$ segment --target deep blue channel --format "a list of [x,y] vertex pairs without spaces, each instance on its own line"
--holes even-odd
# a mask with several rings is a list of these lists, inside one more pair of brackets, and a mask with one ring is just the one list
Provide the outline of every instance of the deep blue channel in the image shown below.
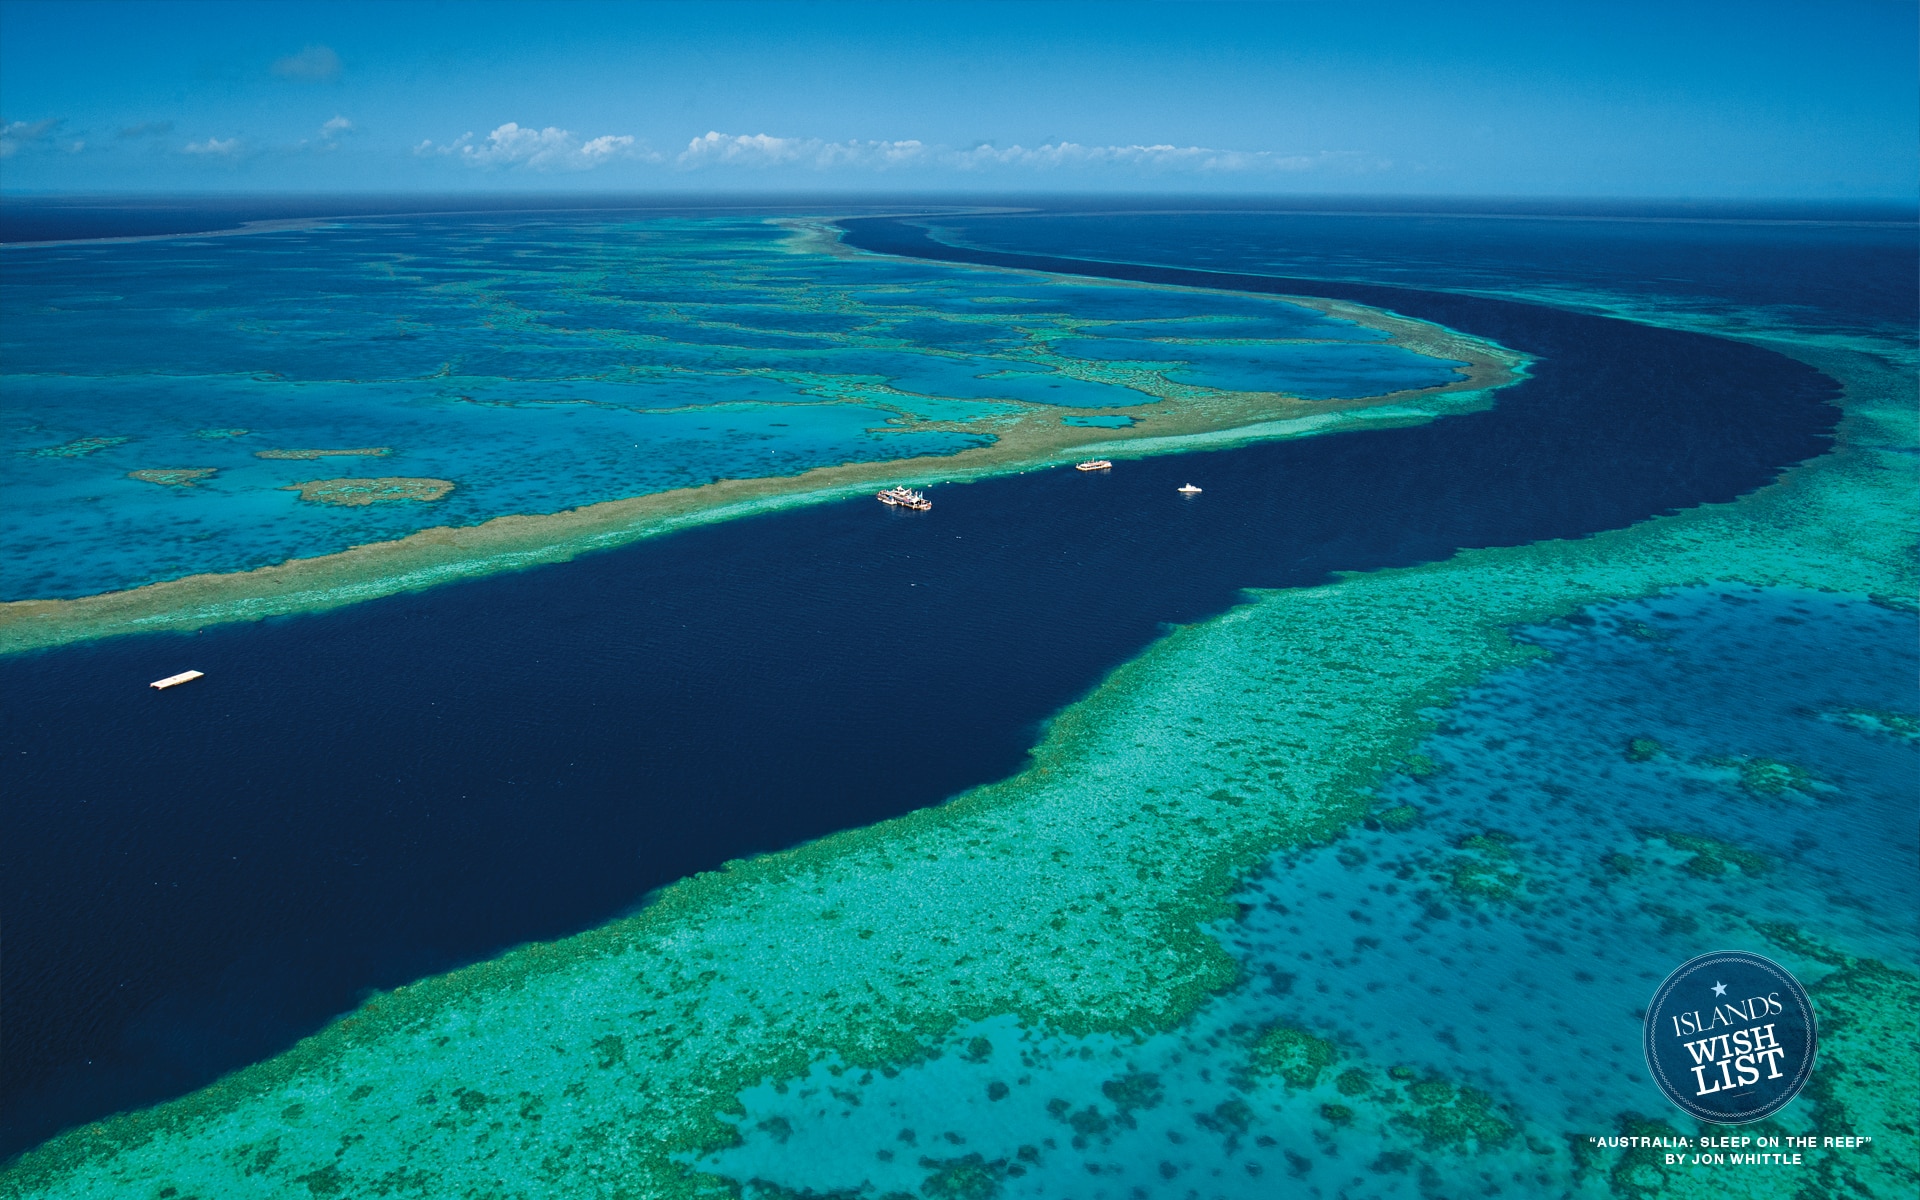
[[[862,499],[686,531],[575,561],[306,616],[176,635],[129,637],[0,660],[0,862],[7,929],[4,1148],[14,1152],[78,1122],[181,1093],[285,1047],[365,995],[525,942],[577,932],[633,907],[649,890],[719,863],[909,811],[1018,770],[1043,721],[1175,623],[1220,613],[1247,587],[1310,586],[1333,572],[1441,560],[1459,549],[1574,537],[1747,492],[1828,446],[1836,385],[1802,364],[1751,345],[1507,301],[1398,289],[1053,261],[1049,269],[1358,298],[1494,339],[1538,357],[1530,379],[1502,393],[1494,409],[1428,424],[1120,464],[1108,477],[1053,470],[936,489],[931,513],[901,513]],[[861,223],[854,238],[872,247],[962,257],[900,224]],[[189,666],[208,673],[195,685],[155,694],[146,682]],[[1190,479],[1206,490],[1189,502],[1173,490]]]

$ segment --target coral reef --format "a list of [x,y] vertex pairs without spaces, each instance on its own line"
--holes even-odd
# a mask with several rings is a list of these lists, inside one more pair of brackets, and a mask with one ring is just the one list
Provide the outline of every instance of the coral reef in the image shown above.
[[210,478],[217,473],[217,468],[167,468],[163,469],[142,469],[128,472],[127,477],[138,481],[174,487],[192,487],[199,481]]
[[429,502],[439,500],[455,489],[455,483],[442,479],[403,477],[383,477],[367,478],[350,477],[301,482],[283,489],[298,492],[302,501],[343,506],[360,506],[401,501]]
[[330,449],[270,449],[255,452],[254,457],[261,459],[305,461],[331,457],[383,457],[392,454],[392,447],[374,447]]

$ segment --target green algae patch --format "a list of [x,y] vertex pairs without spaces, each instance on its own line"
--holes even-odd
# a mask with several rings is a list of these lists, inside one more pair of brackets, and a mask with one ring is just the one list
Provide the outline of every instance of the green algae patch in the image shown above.
[[358,506],[405,501],[428,502],[439,500],[454,490],[455,484],[450,480],[416,477],[375,477],[371,478],[341,478],[301,482],[280,490],[297,491],[303,501],[340,506]]
[[1421,817],[1420,809],[1410,804],[1400,804],[1377,811],[1369,819],[1370,823],[1378,828],[1395,833],[1406,832],[1419,824]]
[[1428,780],[1441,772],[1441,767],[1425,754],[1413,753],[1405,756],[1400,766],[1401,772],[1411,778],[1418,780]]
[[1638,763],[1651,761],[1664,753],[1664,746],[1653,738],[1637,737],[1629,740],[1625,752],[1626,761]]
[[1910,744],[1920,741],[1920,718],[1912,714],[1871,708],[1836,706],[1818,711],[1817,716],[1821,719],[1854,731]]
[[1429,1077],[1405,1087],[1406,1105],[1389,1122],[1419,1139],[1422,1150],[1477,1151],[1503,1147],[1512,1140],[1519,1126],[1500,1115],[1491,1096],[1471,1087],[1455,1085],[1438,1077]]
[[1158,1077],[1152,1073],[1131,1072],[1126,1075],[1103,1083],[1101,1089],[1103,1095],[1123,1113],[1138,1109],[1151,1109],[1157,1107],[1162,1101],[1164,1094]]
[[217,473],[217,468],[181,468],[159,469],[138,469],[127,473],[127,477],[138,481],[172,487],[190,488],[200,481],[210,478]]
[[[304,1195],[339,1181],[345,1194],[723,1197],[733,1186],[684,1163],[737,1137],[738,1092],[763,1081],[796,1079],[821,1060],[877,1071],[924,1054],[962,1021],[1006,1013],[1069,1034],[1167,1029],[1236,977],[1235,962],[1208,932],[1243,874],[1280,849],[1328,840],[1378,807],[1371,788],[1410,754],[1459,687],[1541,654],[1508,632],[1604,601],[1713,582],[1887,596],[1914,594],[1910,522],[1915,440],[1908,368],[1839,347],[1788,347],[1846,384],[1838,448],[1751,495],[1574,541],[1462,553],[1444,562],[1265,594],[1207,623],[1176,629],[1058,716],[1020,776],[892,821],[722,868],[669,887],[639,913],[561,942],[533,946],[383,995],[283,1054],[183,1099],[70,1132],[21,1157],[0,1178],[0,1195],[62,1197]],[[1859,1063],[1911,1064],[1911,978],[1861,969],[1814,998],[1839,1029],[1816,1072],[1834,1072],[1832,1099],[1866,1122],[1886,1103],[1885,1149],[1853,1160],[1883,1171],[1862,1194],[1911,1195],[1894,1168],[1913,1162],[1912,1100]],[[1496,1144],[1513,1119],[1476,1091],[1397,1066],[1376,1086],[1408,1106],[1404,1136],[1451,1149]],[[1712,857],[1724,869],[1745,869],[1725,842],[1676,843],[1662,833],[1645,841],[1644,860]],[[1375,1098],[1326,1095],[1367,1122]],[[1419,1156],[1392,1150],[1380,1170],[1414,1170]],[[1613,1159],[1601,1158],[1594,1178],[1612,1180]]]
[[1304,1089],[1316,1086],[1323,1072],[1339,1059],[1339,1050],[1335,1044],[1290,1026],[1277,1025],[1262,1032],[1252,1045],[1246,1072],[1252,1077],[1277,1076],[1291,1088]]
[[70,459],[87,457],[103,450],[126,443],[132,439],[122,436],[92,436],[79,438],[59,445],[37,448],[27,452],[35,457],[48,458],[65,458]]
[[929,1200],[991,1200],[1001,1194],[1002,1182],[1010,1173],[1011,1164],[1005,1159],[988,1161],[981,1154],[975,1153],[963,1157],[941,1160],[928,1157],[920,1159],[920,1165],[933,1170],[922,1186],[920,1193]]
[[1771,861],[1764,855],[1727,842],[1701,835],[1659,830],[1641,831],[1641,836],[1650,841],[1657,841],[1688,856],[1682,862],[1683,869],[1700,878],[1715,878],[1723,875],[1732,867],[1751,877],[1762,875],[1771,869]]
[[1341,1095],[1349,1097],[1364,1095],[1371,1091],[1373,1086],[1366,1071],[1358,1068],[1353,1068],[1341,1073],[1335,1080],[1336,1087]]
[[1528,881],[1516,864],[1515,837],[1499,830],[1464,836],[1456,845],[1463,853],[1449,863],[1445,877],[1448,885],[1456,895],[1468,900],[1505,901],[1519,899]]
[[1810,772],[1792,763],[1760,757],[1708,758],[1704,765],[1733,773],[1741,790],[1751,797],[1766,799],[1781,798],[1793,793],[1812,798],[1825,789]]
[[1603,870],[1612,875],[1623,877],[1629,877],[1638,873],[1642,866],[1641,861],[1630,855],[1617,852],[1611,852],[1602,856],[1600,861]]

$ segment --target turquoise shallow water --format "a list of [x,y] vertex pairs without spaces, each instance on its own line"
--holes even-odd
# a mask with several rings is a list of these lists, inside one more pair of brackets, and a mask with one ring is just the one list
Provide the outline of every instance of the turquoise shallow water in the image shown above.
[[[1074,410],[1150,405],[1171,382],[1229,391],[1301,388],[1306,395],[1354,395],[1452,379],[1448,365],[1376,343],[1378,332],[1271,298],[1099,284],[802,250],[784,225],[758,218],[617,219],[592,215],[367,219],[262,235],[8,249],[0,294],[0,387],[5,387],[2,599],[73,597],[206,571],[233,571],[511,513],[539,513],[734,477],[791,475],[817,466],[953,453],[991,439],[963,426],[1037,405]],[[382,476],[448,480],[445,497],[347,508],[304,500],[289,485],[320,479]],[[1219,348],[1190,347],[1193,366],[1142,375],[1138,364],[1171,356],[1140,336],[1267,338],[1235,345],[1232,368],[1202,366]],[[389,455],[289,461],[257,458],[259,451],[388,447]],[[201,472],[189,485],[129,478],[153,470]],[[912,428],[915,421],[959,423],[961,430]]]
[[[765,1196],[784,1192],[1078,1197],[1540,1195],[1578,1191],[1568,1139],[1611,1132],[1623,1112],[1667,1119],[1685,1133],[1696,1127],[1660,1100],[1639,1057],[1640,1012],[1665,973],[1706,948],[1753,948],[1785,962],[1809,983],[1828,969],[1767,939],[1761,925],[1791,923],[1841,952],[1911,968],[1920,953],[1913,928],[1915,835],[1909,799],[1917,748],[1893,726],[1918,710],[1914,619],[1863,601],[1783,590],[1694,588],[1646,602],[1613,604],[1526,634],[1553,657],[1485,680],[1451,706],[1416,760],[1381,787],[1375,818],[1332,844],[1278,857],[1238,895],[1241,916],[1217,932],[1243,966],[1243,981],[1173,1032],[1149,1037],[1069,1037],[998,1018],[966,1025],[929,1061],[878,1074],[819,1066],[801,1081],[770,1081],[743,1094],[742,1144],[703,1163]],[[1811,1114],[1805,1098],[1781,1115],[1785,1128],[1805,1131]]]
[[[652,413],[585,397],[485,402],[456,395],[425,396],[408,383],[286,382],[264,390],[250,379],[139,377],[105,380],[37,378],[24,386],[26,402],[56,411],[76,429],[141,429],[136,440],[75,460],[26,457],[8,485],[18,523],[10,533],[9,597],[80,594],[203,570],[257,568],[298,553],[400,537],[427,524],[473,524],[504,513],[555,511],[585,503],[702,484],[725,475],[795,473],[815,466],[956,450],[986,440],[965,434],[890,432],[891,412],[854,404],[778,403],[779,386],[755,389],[765,397]],[[437,503],[344,507],[309,504],[285,488],[300,481],[348,476],[396,476],[453,479],[455,490]],[[392,447],[388,456],[287,460],[259,459],[256,449]],[[127,478],[140,467],[217,467],[218,474],[183,488]],[[240,423],[270,429],[214,439],[202,431],[244,427]]]
[[1163,374],[1174,381],[1227,390],[1256,390],[1267,388],[1314,399],[1369,395],[1441,385],[1461,377],[1451,368],[1467,364],[1443,362],[1396,346],[1361,346],[1333,343],[1255,343],[1207,344],[1135,341],[1105,335],[1098,339],[1068,339],[1054,345],[1059,354],[1097,360],[1159,360],[1171,364]]

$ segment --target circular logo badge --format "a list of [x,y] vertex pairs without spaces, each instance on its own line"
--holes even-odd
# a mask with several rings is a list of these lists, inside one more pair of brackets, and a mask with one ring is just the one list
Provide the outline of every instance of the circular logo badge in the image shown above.
[[1668,1100],[1698,1119],[1715,1124],[1743,1124],[1768,1117],[1795,1099],[1811,1073],[1817,1052],[1817,1024],[1810,1000],[1796,979],[1781,966],[1759,955],[1736,950],[1698,956],[1675,969],[1655,992],[1644,1027],[1644,1055],[1655,1082]]

